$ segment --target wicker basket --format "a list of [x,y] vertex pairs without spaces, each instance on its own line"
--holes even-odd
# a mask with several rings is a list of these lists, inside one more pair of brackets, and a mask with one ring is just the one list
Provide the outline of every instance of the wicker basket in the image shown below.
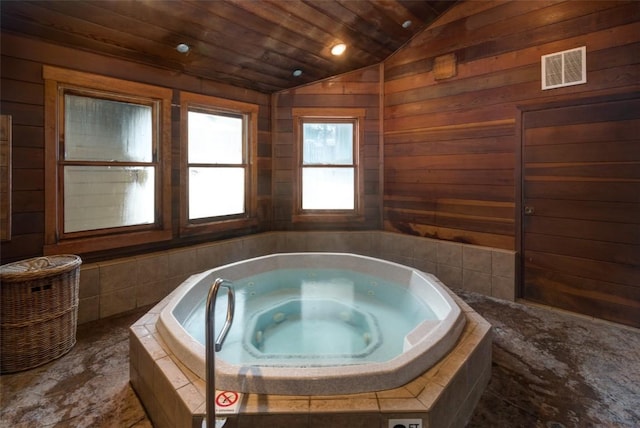
[[0,266],[0,373],[9,373],[28,369],[44,364],[65,354],[75,345],[76,337],[80,257],[73,255],[58,255],[46,257],[41,257]]

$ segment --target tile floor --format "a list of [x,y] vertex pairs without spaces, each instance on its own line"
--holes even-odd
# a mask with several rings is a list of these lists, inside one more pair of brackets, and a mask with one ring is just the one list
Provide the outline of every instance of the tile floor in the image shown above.
[[[640,330],[628,328],[546,309],[513,303],[459,290],[454,290],[494,327],[492,376],[468,427],[530,427],[551,428],[574,427],[640,427]],[[12,428],[53,427],[151,427],[149,420],[128,382],[128,328],[148,307],[129,314],[79,325],[77,345],[64,357],[36,369],[0,376],[0,427]]]

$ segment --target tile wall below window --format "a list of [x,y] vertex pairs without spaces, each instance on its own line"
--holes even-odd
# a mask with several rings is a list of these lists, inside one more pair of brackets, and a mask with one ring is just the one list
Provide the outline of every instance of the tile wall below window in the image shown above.
[[317,251],[322,252],[348,252],[380,258],[404,264],[435,275],[450,288],[459,288],[502,299],[514,301],[516,252],[386,232],[376,231],[355,232],[337,231],[333,232],[271,232],[162,252],[89,264],[82,264],[80,279],[78,323],[82,323],[122,313],[158,302],[191,275],[228,263],[272,253]]

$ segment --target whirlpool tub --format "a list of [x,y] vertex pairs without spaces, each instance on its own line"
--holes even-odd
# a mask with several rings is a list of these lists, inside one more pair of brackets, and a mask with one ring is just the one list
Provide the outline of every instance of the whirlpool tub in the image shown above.
[[[157,321],[157,330],[175,356],[201,378],[205,379],[205,309],[208,290],[217,277],[232,281],[236,296],[236,306],[233,324],[221,351],[216,354],[216,389],[255,393],[297,395],[323,395],[385,390],[403,385],[425,372],[454,347],[465,325],[465,316],[437,278],[403,265],[360,255],[336,253],[289,253],[269,255],[222,266],[193,276],[176,289]],[[223,325],[226,312],[226,293],[222,292],[216,305],[216,325],[218,329]]]

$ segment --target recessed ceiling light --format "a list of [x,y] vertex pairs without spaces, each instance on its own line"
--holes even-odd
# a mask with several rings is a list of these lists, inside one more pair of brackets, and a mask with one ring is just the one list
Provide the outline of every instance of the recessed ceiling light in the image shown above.
[[408,28],[412,25],[412,21],[411,20],[407,20],[403,22],[402,27],[406,29],[407,28]]
[[303,71],[299,69],[295,69],[297,70],[294,70],[292,74],[294,77],[298,77],[302,75]]
[[331,54],[335,56],[337,56],[341,55],[345,52],[346,48],[346,44],[342,43],[338,43],[340,44],[337,44],[331,48]]
[[181,43],[176,46],[176,50],[180,53],[181,53],[185,54],[189,52],[190,48],[187,44],[183,43]]

